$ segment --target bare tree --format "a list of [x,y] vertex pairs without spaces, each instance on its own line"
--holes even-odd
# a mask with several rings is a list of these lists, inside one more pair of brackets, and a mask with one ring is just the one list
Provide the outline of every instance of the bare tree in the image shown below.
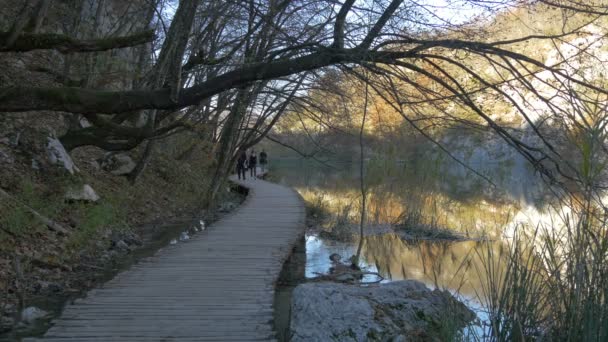
[[[574,86],[603,94],[608,94],[605,88],[564,71],[562,62],[551,64],[541,60],[532,52],[517,52],[512,46],[543,40],[557,45],[585,33],[588,24],[596,23],[606,12],[600,2],[541,0],[543,8],[561,13],[567,18],[582,12],[588,16],[575,25],[564,23],[560,31],[549,34],[525,33],[519,36],[493,40],[485,36],[484,25],[502,11],[527,9],[539,5],[535,2],[508,0],[467,0],[462,3],[478,10],[480,24],[451,22],[449,18],[456,8],[445,8],[429,3],[404,0],[380,0],[368,2],[323,0],[300,0],[196,1],[180,1],[174,17],[166,31],[161,47],[150,52],[159,55],[155,62],[140,68],[146,82],[134,82],[132,87],[115,90],[59,86],[45,87],[11,86],[0,87],[0,112],[19,112],[44,110],[83,115],[92,126],[68,131],[61,139],[68,149],[91,145],[112,151],[133,149],[144,142],[156,140],[202,122],[213,126],[211,137],[217,142],[218,173],[213,184],[220,184],[233,163],[235,147],[252,145],[266,134],[282,113],[299,99],[317,77],[336,67],[355,73],[362,68],[377,76],[369,86],[398,107],[408,105],[403,114],[410,120],[407,110],[418,105],[451,101],[472,111],[480,120],[474,123],[492,129],[548,176],[554,171],[546,166],[548,161],[560,172],[563,159],[537,129],[543,148],[525,142],[493,119],[487,108],[480,105],[474,94],[485,90],[499,94],[525,118],[527,113],[502,85],[517,83],[541,101],[551,102],[535,90],[534,78],[543,73]],[[39,43],[42,33],[23,33],[28,20],[38,23],[45,12],[45,2],[30,1],[7,33],[2,36],[2,51],[13,52],[31,49],[51,49],[72,55],[76,52],[92,52],[131,46],[148,42],[153,36],[146,30],[129,35],[85,40],[64,35],[44,34],[50,43]],[[463,62],[463,56],[474,56],[483,63],[474,66]],[[407,84],[410,88],[394,87],[395,80]],[[143,110],[146,124],[138,126]],[[140,170],[149,154],[144,152]],[[496,70],[490,76],[486,69]]]

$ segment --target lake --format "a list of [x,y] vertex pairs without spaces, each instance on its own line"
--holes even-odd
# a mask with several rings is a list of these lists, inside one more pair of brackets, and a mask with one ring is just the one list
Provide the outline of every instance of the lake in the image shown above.
[[[448,290],[475,311],[479,320],[464,333],[481,338],[487,332],[488,314],[485,309],[491,283],[501,274],[503,258],[508,252],[510,239],[519,226],[537,219],[547,200],[547,195],[536,186],[527,186],[527,191],[520,184],[537,184],[539,180],[529,180],[530,175],[508,175],[497,181],[500,186],[495,187],[469,173],[463,172],[443,173],[439,167],[409,165],[403,161],[369,160],[365,164],[365,185],[367,189],[367,215],[360,263],[364,270],[377,273],[383,278],[382,282],[410,279],[418,280],[430,287]],[[298,258],[302,265],[289,267],[301,268],[305,279],[328,273],[331,263],[328,257],[333,253],[341,254],[343,261],[356,253],[359,238],[337,239],[326,232],[341,226],[350,226],[350,231],[357,232],[361,211],[361,182],[358,163],[348,162],[331,163],[333,167],[324,166],[313,161],[287,159],[274,161],[271,165],[272,180],[296,189],[307,203],[309,216],[324,216],[319,226],[310,227],[303,243],[305,257]],[[455,241],[431,235],[412,239],[403,233],[412,227],[420,227],[424,230],[453,232],[462,239]],[[377,276],[369,275],[362,282],[377,281]]]

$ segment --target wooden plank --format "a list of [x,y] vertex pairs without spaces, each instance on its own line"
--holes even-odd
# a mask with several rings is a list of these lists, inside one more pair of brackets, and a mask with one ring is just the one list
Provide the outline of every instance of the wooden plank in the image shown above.
[[[298,194],[291,189],[261,180],[236,181],[232,176],[233,181],[249,188],[249,196],[240,208],[185,242],[163,248],[153,256],[145,259],[68,306],[42,339],[48,341],[244,341],[275,340],[272,324],[273,313],[274,285],[282,266],[297,238],[304,232],[304,206]],[[39,339],[27,339],[23,341],[35,341]]]

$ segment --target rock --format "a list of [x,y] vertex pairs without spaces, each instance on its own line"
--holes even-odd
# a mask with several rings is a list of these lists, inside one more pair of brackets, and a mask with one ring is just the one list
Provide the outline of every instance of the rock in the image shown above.
[[116,256],[117,252],[112,250],[108,251],[107,251],[102,254],[101,259],[102,261],[106,262],[111,260]]
[[66,193],[65,198],[68,200],[78,201],[91,202],[97,202],[100,198],[93,189],[90,185],[86,184],[79,188],[75,188],[69,189]]
[[115,249],[123,251],[129,251],[130,249],[129,245],[124,241],[122,240],[120,240],[116,242],[114,246]]
[[406,342],[409,340],[403,335],[399,335],[397,336],[393,338],[392,338],[391,342]]
[[79,120],[80,127],[83,128],[87,128],[92,127],[92,125],[85,117],[81,117]]
[[225,202],[220,205],[219,211],[222,212],[229,212],[236,208],[236,204],[232,202]]
[[4,152],[0,147],[0,161],[2,164],[7,163],[5,164],[10,164],[14,163],[14,160],[8,153]]
[[79,172],[79,170],[74,163],[72,159],[61,143],[58,139],[52,137],[48,137],[47,151],[48,157],[51,163],[57,165],[63,166],[66,170],[72,174]]
[[31,166],[33,170],[40,170],[40,163],[34,158],[32,158],[31,162]]
[[52,293],[61,292],[64,288],[59,284],[53,282],[43,281],[42,280],[37,282],[34,286],[34,290],[38,293]]
[[8,303],[2,307],[2,310],[3,314],[8,316],[13,314],[16,313],[16,307],[14,304]]
[[17,132],[10,138],[9,142],[10,146],[15,147],[16,147],[19,145],[21,136],[21,132]]
[[177,244],[177,240],[175,239],[171,239],[169,243],[171,244],[169,245],[173,245]]
[[100,250],[104,249],[109,246],[108,245],[107,241],[106,241],[102,239],[98,239],[95,243],[96,248]]
[[107,154],[100,162],[101,168],[115,175],[126,175],[132,172],[136,165],[132,158],[125,154]]
[[5,316],[1,316],[3,317],[0,317],[0,334],[12,330],[13,326],[15,325],[15,321],[13,318]]
[[139,236],[133,233],[127,233],[123,239],[124,242],[130,246],[134,245],[139,246],[143,245],[143,242]]
[[101,169],[101,164],[96,160],[92,161],[91,160],[90,164],[95,171],[100,171]]
[[476,317],[465,305],[458,301],[448,291],[431,290],[418,281],[407,280],[367,287],[334,283],[309,283],[300,285],[293,291],[291,326],[292,341],[366,341],[370,340],[387,341],[407,341],[407,336],[426,337],[422,340],[439,340],[438,332],[452,327],[461,328]]
[[21,320],[26,323],[30,324],[39,319],[46,317],[48,314],[47,312],[41,309],[31,306],[33,307],[28,307],[23,310],[21,314]]
[[26,66],[24,61],[20,59],[13,59],[8,63],[10,63],[13,69],[26,69]]
[[180,241],[185,241],[190,239],[190,237],[187,232],[182,232],[180,235]]

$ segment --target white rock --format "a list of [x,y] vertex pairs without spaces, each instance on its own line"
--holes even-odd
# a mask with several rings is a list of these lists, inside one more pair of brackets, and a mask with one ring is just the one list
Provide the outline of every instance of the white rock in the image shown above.
[[58,139],[52,137],[48,137],[47,151],[48,157],[51,163],[57,165],[61,165],[72,174],[79,172],[79,170],[74,163],[72,159],[61,143]]
[[190,237],[187,232],[182,232],[180,235],[180,241],[185,241],[190,239]]
[[170,242],[171,245],[173,245],[177,244],[177,240],[176,239],[172,239]]
[[45,311],[36,307],[31,306],[33,307],[28,307],[23,310],[21,314],[21,320],[24,322],[28,323],[32,323],[35,321],[48,315],[49,314]]
[[31,165],[32,169],[36,170],[40,170],[40,165],[36,159],[32,158],[31,163]]
[[71,200],[80,201],[93,202],[97,202],[100,198],[93,189],[90,185],[86,184],[79,188],[73,188],[68,190],[65,196],[66,199]]
[[79,121],[81,128],[85,128],[92,127],[92,125],[85,117],[81,117]]

